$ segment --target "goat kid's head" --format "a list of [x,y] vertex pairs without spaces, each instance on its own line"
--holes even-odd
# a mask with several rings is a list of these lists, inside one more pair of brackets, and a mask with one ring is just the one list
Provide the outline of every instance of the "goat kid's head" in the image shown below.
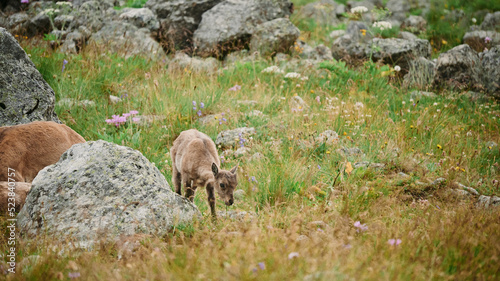
[[225,203],[228,207],[234,203],[233,193],[238,183],[237,180],[237,173],[236,173],[238,165],[234,166],[230,171],[224,170],[220,170],[215,163],[212,163],[212,171],[214,175],[215,181],[215,189],[221,198]]

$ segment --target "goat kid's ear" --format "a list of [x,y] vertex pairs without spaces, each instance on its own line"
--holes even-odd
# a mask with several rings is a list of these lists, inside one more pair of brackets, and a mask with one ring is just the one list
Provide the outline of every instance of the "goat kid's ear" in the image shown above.
[[216,175],[217,177],[218,172],[218,168],[216,164],[214,163],[212,163],[212,171],[215,177]]
[[236,174],[238,166],[238,163],[237,165],[230,170],[230,171],[232,174]]

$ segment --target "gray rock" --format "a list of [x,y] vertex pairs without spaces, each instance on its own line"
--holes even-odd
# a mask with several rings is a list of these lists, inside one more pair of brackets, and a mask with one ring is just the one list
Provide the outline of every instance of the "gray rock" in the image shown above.
[[242,200],[246,197],[246,193],[245,191],[241,189],[238,189],[233,192],[234,199],[238,200]]
[[385,164],[381,163],[372,163],[368,161],[360,161],[362,162],[358,162],[354,163],[353,168],[357,169],[360,168],[370,168],[374,170],[380,170],[384,168],[385,166]]
[[430,185],[433,186],[439,186],[445,183],[446,181],[446,179],[444,178],[437,178],[437,179],[433,181]]
[[33,17],[27,22],[23,25],[27,33],[27,36],[31,37],[42,34],[49,33],[52,28],[50,20],[48,15],[47,14],[42,12],[38,14]]
[[294,26],[290,20],[286,18],[279,18],[261,24],[256,26],[250,41],[250,51],[253,52],[258,51],[263,56],[267,56],[274,55],[279,52],[288,52],[301,33],[298,28]]
[[450,189],[449,192],[453,195],[457,197],[462,198],[470,197],[471,195],[470,193],[465,190],[459,189]]
[[186,54],[182,52],[177,52],[174,57],[170,62],[168,66],[168,71],[177,71],[187,69],[196,72],[202,72],[211,73],[216,71],[219,66],[219,62],[214,58],[207,58],[191,57]]
[[410,32],[403,31],[398,34],[398,38],[406,40],[415,40],[419,38],[414,34]]
[[235,151],[233,155],[235,156],[233,157],[240,157],[245,155],[249,153],[250,151],[251,150],[247,147],[241,147],[239,148]]
[[198,27],[202,19],[202,15],[216,5],[224,0],[173,0],[169,1],[161,0],[148,0],[144,7],[151,9],[157,16],[160,22],[160,39],[162,43],[169,51],[182,50],[190,54],[192,53],[193,43],[193,34]]
[[413,87],[422,89],[429,86],[432,82],[435,74],[435,63],[423,57],[418,57],[417,59],[410,61],[409,66],[408,73],[404,77],[403,85],[406,87]]
[[60,123],[54,111],[55,97],[55,93],[43,78],[32,62],[13,36],[4,29],[0,27],[0,126],[7,126],[28,123],[34,121],[54,121]]
[[116,104],[122,101],[123,100],[119,97],[113,95],[109,95],[109,100],[112,104]]
[[347,57],[360,58],[364,58],[366,57],[365,53],[366,45],[372,38],[372,35],[368,32],[363,34],[362,30],[368,31],[369,27],[365,23],[356,21],[350,21],[347,26],[346,33],[342,36],[334,40],[331,47],[332,55],[335,59],[339,60]]
[[386,7],[391,13],[391,18],[392,20],[396,20],[401,22],[405,20],[406,18],[406,14],[409,13],[411,7],[408,0],[389,0],[386,5]]
[[355,147],[351,148],[343,147],[339,149],[337,149],[337,152],[345,156],[352,156],[359,155],[363,155],[363,153],[359,148]]
[[419,34],[420,33],[426,30],[427,24],[427,22],[423,17],[419,16],[411,15],[403,21],[401,28],[408,30],[413,33]]
[[328,145],[332,145],[338,142],[339,140],[338,134],[335,131],[331,130],[327,130],[319,134],[319,136],[315,138],[315,141],[320,143],[324,143]]
[[228,146],[232,146],[236,145],[239,141],[240,137],[245,138],[251,135],[255,134],[255,128],[251,128],[243,127],[242,128],[238,128],[236,129],[223,131],[219,133],[216,139],[216,143],[217,145]]
[[410,177],[408,174],[401,172],[400,173],[399,171],[398,176],[405,178]]
[[114,242],[121,236],[130,236],[142,233],[163,236],[177,224],[187,224],[200,213],[194,204],[173,192],[161,172],[139,152],[129,148],[100,140],[75,145],[63,154],[58,162],[41,170],[33,182],[25,204],[18,216],[18,226],[23,234],[32,237],[43,234],[47,234],[56,239],[63,241],[74,240],[78,247],[91,249],[95,242],[105,240]]
[[315,23],[319,25],[325,25],[336,26],[341,22],[337,19],[338,11],[337,11],[339,4],[332,0],[319,0],[319,1],[306,4],[307,5],[303,6],[299,12],[298,17],[304,19],[314,19]]
[[469,193],[473,194],[477,196],[479,196],[480,195],[478,191],[475,189],[471,187],[469,187],[459,183],[457,183],[457,186],[462,189],[468,192]]
[[456,47],[446,52],[439,55],[435,69],[436,71],[433,83],[436,86],[448,86],[448,87],[461,89],[466,88],[478,88],[481,81],[479,75],[480,72],[479,67],[479,58],[476,52],[467,45],[463,44]]
[[480,67],[479,65],[481,76],[482,88],[490,95],[497,98],[500,98],[500,44],[488,50],[480,54]]
[[480,195],[478,199],[477,206],[480,207],[484,208],[495,207],[500,206],[500,197],[494,196],[490,196]]
[[29,15],[28,15],[24,12],[20,12],[10,15],[7,19],[7,27],[10,29],[12,29],[17,26],[26,22],[30,19]]
[[74,21],[74,16],[72,15],[60,15],[54,18],[54,26],[59,29],[62,30],[69,28],[70,24]]
[[138,9],[130,8],[126,8],[122,10],[119,18],[128,22],[134,25],[139,28],[146,28],[152,31],[157,31],[160,26],[159,22],[157,18],[150,9],[144,8],[136,8]]
[[[479,30],[475,31],[468,32],[464,35],[463,40],[464,43],[469,45],[473,49],[478,52],[482,52],[486,48],[491,46],[500,45],[500,32]],[[487,37],[491,39],[487,44],[486,39]]]
[[410,97],[413,99],[419,99],[424,97],[429,98],[436,98],[437,96],[436,94],[432,92],[420,91],[414,91],[410,93]]
[[346,31],[344,30],[336,30],[332,31],[329,35],[330,39],[334,40],[344,35],[345,35]]
[[305,42],[300,39],[296,41],[295,45],[298,46],[301,50],[300,54],[299,52],[299,57],[310,60],[319,62],[333,59],[332,53],[330,49],[322,44],[319,45],[315,47],[314,48],[310,46]]
[[77,31],[70,32],[72,33],[67,34],[65,40],[61,46],[59,50],[64,53],[71,54],[76,54],[82,49],[85,44],[86,40],[86,37],[81,33]]
[[395,65],[399,65],[403,74],[409,70],[409,62],[419,57],[430,58],[431,52],[431,44],[426,40],[419,39],[415,40],[408,40],[393,38],[384,39],[380,38],[374,38],[366,48],[366,56],[370,57],[370,54],[373,60],[381,60],[388,64]]
[[253,33],[258,25],[268,21],[289,16],[293,6],[291,2],[287,0],[275,0],[271,1],[255,0],[232,0],[221,2],[208,11],[203,14],[202,19],[197,29],[194,33],[193,37],[195,53],[203,57],[210,56],[222,57],[226,53],[235,50],[241,49],[247,45]]
[[254,212],[250,212],[234,210],[233,210],[226,211],[217,211],[217,217],[225,219],[235,220],[242,221],[250,221],[254,220],[257,216],[258,215]]
[[148,57],[155,60],[163,60],[166,56],[160,44],[151,38],[149,30],[144,28],[140,29],[129,23],[117,21],[110,21],[105,24],[102,29],[92,35],[89,40],[97,43],[124,55],[126,58],[138,55]]
[[500,11],[498,11],[494,13],[488,13],[485,17],[483,21],[480,26],[481,29],[484,30],[493,30],[500,31]]
[[106,1],[99,1],[94,0],[82,2],[81,5],[76,5],[74,4],[76,8],[73,11],[74,21],[70,23],[69,30],[78,30],[82,26],[86,27],[90,32],[96,32],[100,30],[104,25],[105,19],[111,19],[116,15],[116,11],[112,9],[113,5]]

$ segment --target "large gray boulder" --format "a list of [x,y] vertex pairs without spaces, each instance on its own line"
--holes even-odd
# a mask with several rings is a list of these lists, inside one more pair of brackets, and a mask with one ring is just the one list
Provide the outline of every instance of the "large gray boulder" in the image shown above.
[[447,86],[453,88],[463,89],[464,88],[479,88],[481,83],[479,75],[479,56],[469,45],[463,44],[439,55],[436,65],[436,72],[434,78],[433,84],[437,86]]
[[431,52],[431,44],[426,40],[421,39],[411,40],[407,40],[396,38],[389,38],[385,39],[381,38],[374,38],[366,48],[366,56],[370,57],[371,56],[373,60],[383,60],[385,63],[393,65],[399,65],[403,72],[407,72],[409,68],[409,62],[419,57],[430,58]]
[[279,52],[288,52],[291,47],[300,35],[300,31],[288,18],[281,18],[263,23],[257,26],[251,37],[250,44],[250,52],[258,51],[263,56],[274,55]]
[[500,11],[498,11],[494,13],[488,13],[485,17],[483,21],[480,26],[481,30],[493,30],[500,31]]
[[119,18],[132,24],[139,28],[146,28],[152,31],[157,31],[159,28],[159,22],[156,16],[150,9],[144,8],[126,8],[121,11]]
[[374,37],[368,32],[369,28],[366,23],[357,21],[350,21],[347,26],[345,34],[335,39],[332,45],[331,49],[333,57],[338,60],[346,57],[363,58],[365,57],[365,50],[368,42]]
[[96,241],[115,241],[121,236],[129,236],[142,233],[163,236],[177,224],[187,224],[200,213],[194,204],[173,192],[161,172],[139,152],[130,148],[99,140],[75,145],[65,152],[57,163],[42,169],[32,183],[32,188],[18,217],[18,226],[22,234],[31,237],[44,234],[50,235],[57,240],[66,241],[74,241],[77,246],[90,249]]
[[482,84],[483,89],[489,94],[497,98],[500,98],[500,45],[497,45],[489,50],[479,54],[480,58],[480,69]]
[[202,20],[202,14],[224,0],[173,0],[169,1],[161,0],[148,0],[145,6],[153,11],[157,16],[160,22],[160,40],[165,47],[171,51],[178,50],[182,50],[191,54],[193,41],[193,34]]
[[345,13],[345,8],[343,4],[339,4],[332,0],[320,0],[316,2],[309,3],[302,7],[299,13],[299,17],[305,19],[313,19],[317,25],[328,25],[335,26],[339,24],[338,16],[341,16],[337,13],[342,10]]
[[432,61],[424,57],[419,57],[414,60],[410,61],[409,66],[408,73],[404,77],[403,85],[406,87],[413,87],[421,89],[425,88],[432,84],[433,79],[435,74],[435,63]]
[[[500,32],[490,31],[478,30],[476,31],[471,31],[466,33],[463,38],[464,43],[469,45],[473,49],[478,52],[482,52],[485,48],[496,45],[500,45]],[[487,38],[490,38],[488,43]]]
[[78,6],[78,8],[73,9],[72,15],[74,16],[74,20],[67,29],[70,30],[78,30],[82,26],[86,27],[90,32],[96,32],[104,26],[105,22],[117,15],[117,11],[113,9],[113,5],[107,1],[100,1],[92,0],[90,1],[85,1]]
[[426,30],[427,26],[427,22],[423,17],[414,15],[410,15],[409,17],[404,20],[401,27],[408,30],[413,33],[418,34]]
[[28,123],[34,121],[54,121],[60,123],[54,111],[55,97],[55,93],[41,75],[14,37],[3,28],[0,28],[0,126],[7,126]]
[[293,9],[293,4],[287,0],[225,0],[203,14],[202,19],[193,37],[195,53],[201,56],[213,56],[220,57],[231,51],[241,49],[248,45],[251,37],[258,25],[268,21],[289,16]]
[[110,21],[105,24],[102,29],[92,35],[89,40],[95,42],[99,45],[105,46],[109,50],[115,50],[125,55],[125,57],[129,57],[139,55],[148,57],[154,60],[163,60],[166,56],[160,44],[152,38],[148,29],[144,28],[138,28],[130,23],[118,21]]

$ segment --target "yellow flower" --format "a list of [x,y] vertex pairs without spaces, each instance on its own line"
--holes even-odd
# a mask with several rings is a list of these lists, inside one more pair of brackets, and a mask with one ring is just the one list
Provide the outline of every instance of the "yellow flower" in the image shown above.
[[330,151],[326,151],[326,154],[330,154]]
[[361,32],[363,36],[367,36],[366,35],[367,30],[365,29],[360,29]]
[[447,43],[447,41],[443,39],[442,42],[443,45],[446,45]]
[[439,144],[437,144],[437,148],[440,149],[442,149],[442,146]]
[[456,172],[457,171],[461,168],[457,166],[458,167],[455,167]]
[[313,90],[309,91],[313,94],[316,92]]
[[345,132],[343,132],[344,137],[346,135],[348,134]]

